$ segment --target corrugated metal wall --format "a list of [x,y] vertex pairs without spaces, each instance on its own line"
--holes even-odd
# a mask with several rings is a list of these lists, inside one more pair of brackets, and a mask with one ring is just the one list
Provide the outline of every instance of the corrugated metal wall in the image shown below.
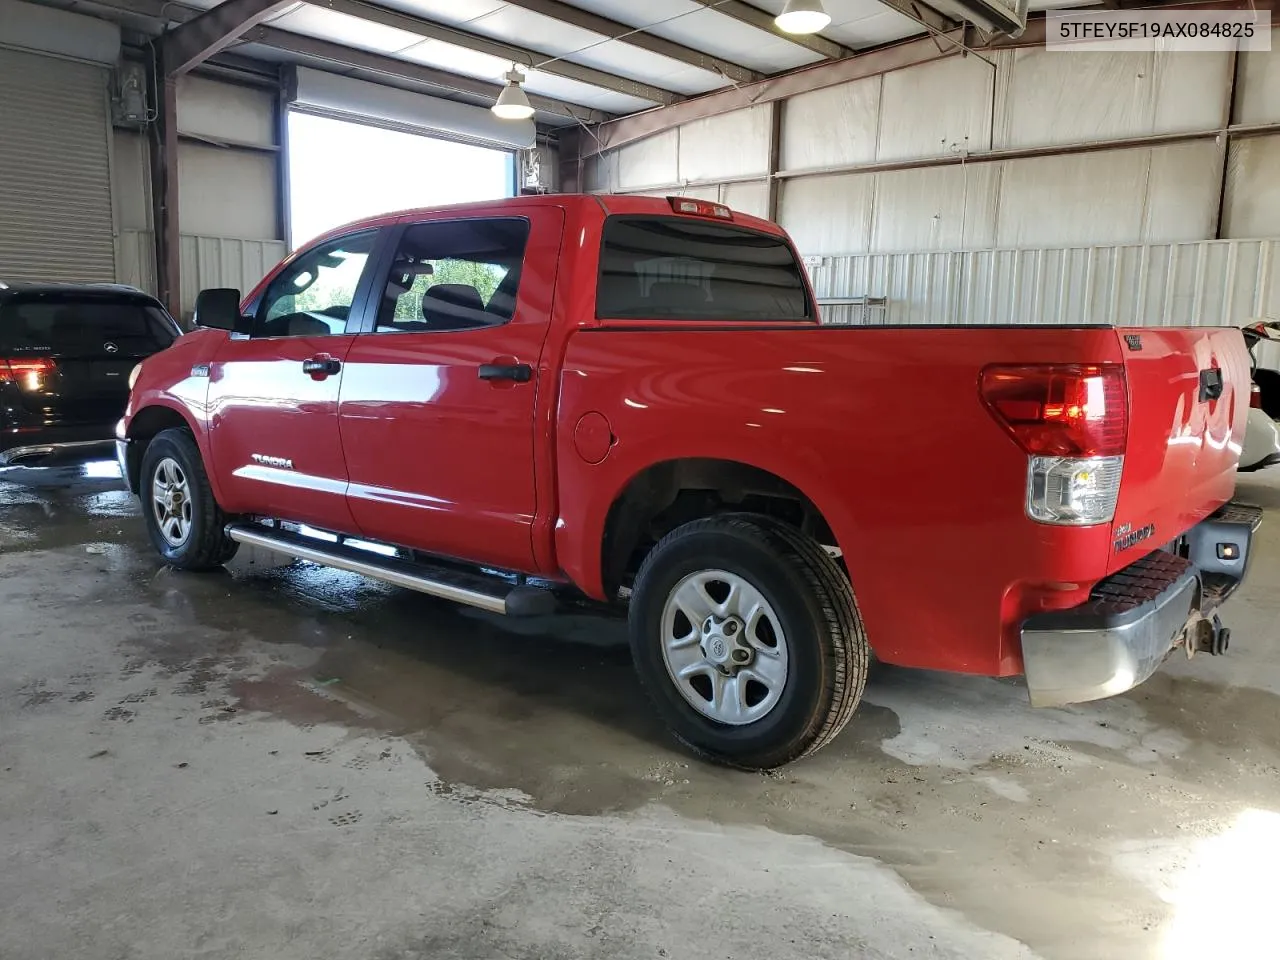
[[[275,98],[271,91],[224,82],[189,74],[179,83],[178,112],[180,130],[179,169],[181,303],[183,316],[190,316],[199,288],[224,286],[249,290],[287,251],[278,216],[279,149],[276,143]],[[142,133],[122,127],[114,132],[113,194],[116,212],[115,256],[117,280],[156,293],[155,247],[152,229],[149,145]]]
[[[812,258],[809,267],[825,324],[874,323],[903,324],[1113,323],[1125,325],[1240,325],[1254,317],[1280,318],[1280,240],[1224,241],[1189,243],[870,255]],[[866,310],[860,305],[829,302],[858,297],[885,298],[885,309]]]
[[[590,159],[584,171],[587,188],[601,192],[676,193],[719,200],[747,213],[768,215],[770,180],[778,181],[776,219],[791,232],[803,254],[827,258],[814,275],[823,297],[887,297],[891,322],[1070,322],[1111,317],[1133,323],[1238,322],[1245,303],[1275,312],[1272,245],[1258,242],[1280,234],[1280,28],[1269,52],[1185,56],[1163,53],[1051,54],[1039,47],[1001,50],[985,56],[951,57],[691,123]],[[776,170],[770,171],[772,112],[779,109]],[[1251,243],[1204,243],[1234,237]]]
[[[196,295],[200,289],[208,287],[233,287],[247,293],[288,252],[286,244],[279,240],[255,240],[183,234],[180,239],[181,272],[182,284],[181,296],[184,314],[193,309]],[[117,234],[116,255],[120,281],[148,290],[155,290],[154,239],[150,230],[121,230]]]

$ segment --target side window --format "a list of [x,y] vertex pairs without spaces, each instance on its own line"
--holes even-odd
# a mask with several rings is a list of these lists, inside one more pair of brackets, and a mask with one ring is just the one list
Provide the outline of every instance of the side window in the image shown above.
[[376,332],[383,333],[461,330],[498,325],[509,321],[514,313],[522,264],[529,233],[529,221],[517,217],[426,222],[407,227],[394,255],[378,312]]
[[253,332],[255,337],[317,336],[344,334],[359,281],[374,245],[376,231],[366,231],[323,244],[305,253],[272,280],[261,301],[256,315]]

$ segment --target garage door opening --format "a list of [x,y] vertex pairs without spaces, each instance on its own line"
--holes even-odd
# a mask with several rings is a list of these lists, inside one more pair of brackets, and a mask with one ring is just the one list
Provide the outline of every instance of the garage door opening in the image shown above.
[[352,220],[401,209],[503,198],[514,194],[514,156],[508,151],[460,143],[290,110],[289,121],[290,235],[295,249],[322,232]]

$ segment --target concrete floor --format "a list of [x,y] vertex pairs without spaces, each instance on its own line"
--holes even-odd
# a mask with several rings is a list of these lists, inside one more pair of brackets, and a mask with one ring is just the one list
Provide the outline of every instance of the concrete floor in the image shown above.
[[55,469],[9,471],[0,482],[0,958],[153,958],[655,958],[1180,958],[1277,956],[1272,915],[1280,858],[1280,473],[1241,481],[1241,496],[1273,509],[1247,586],[1225,611],[1235,631],[1230,657],[1176,662],[1132,694],[1070,710],[1031,711],[1019,683],[877,668],[854,722],[822,753],[770,777],[730,772],[692,761],[671,744],[638,693],[619,624],[583,617],[508,623],[339,573],[244,554],[227,573],[192,577],[162,567],[145,543],[135,503],[109,480]]

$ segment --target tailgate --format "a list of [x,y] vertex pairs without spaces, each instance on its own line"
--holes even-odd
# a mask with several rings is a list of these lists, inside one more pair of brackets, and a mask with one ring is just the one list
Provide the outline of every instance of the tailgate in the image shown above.
[[1250,359],[1239,329],[1231,328],[1119,329],[1129,391],[1129,428],[1122,483],[1114,521],[1109,572],[1121,568],[1172,540],[1230,499],[1235,487],[1237,465],[1249,407]]

